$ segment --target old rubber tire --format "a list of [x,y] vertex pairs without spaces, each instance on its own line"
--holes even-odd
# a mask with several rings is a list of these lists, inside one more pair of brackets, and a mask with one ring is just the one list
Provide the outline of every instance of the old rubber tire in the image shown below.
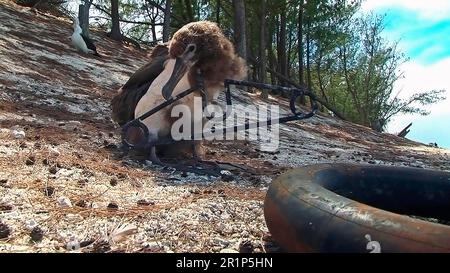
[[433,252],[450,252],[450,226],[417,219],[409,216],[434,218],[450,222],[450,173],[412,168],[365,165],[335,164],[321,164],[292,170],[276,179],[270,187],[265,200],[264,212],[267,225],[273,237],[286,252]]

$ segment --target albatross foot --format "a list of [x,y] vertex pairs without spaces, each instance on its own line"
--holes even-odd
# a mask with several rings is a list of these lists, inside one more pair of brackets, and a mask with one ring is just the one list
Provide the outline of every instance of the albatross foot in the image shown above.
[[153,146],[151,149],[150,154],[150,159],[152,162],[153,163],[158,165],[165,166],[156,154],[156,147]]

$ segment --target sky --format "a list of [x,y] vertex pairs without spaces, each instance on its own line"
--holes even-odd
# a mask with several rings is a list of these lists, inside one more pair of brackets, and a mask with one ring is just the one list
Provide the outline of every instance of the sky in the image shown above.
[[363,11],[386,15],[385,38],[393,42],[399,40],[399,47],[410,60],[401,66],[405,77],[395,83],[395,93],[400,92],[400,98],[406,98],[415,93],[432,90],[448,90],[445,94],[447,99],[437,104],[424,108],[431,112],[430,116],[410,115],[401,115],[394,118],[388,126],[388,133],[398,133],[412,121],[413,125],[407,138],[428,144],[436,143],[441,147],[450,149],[450,0],[367,0],[362,4]]

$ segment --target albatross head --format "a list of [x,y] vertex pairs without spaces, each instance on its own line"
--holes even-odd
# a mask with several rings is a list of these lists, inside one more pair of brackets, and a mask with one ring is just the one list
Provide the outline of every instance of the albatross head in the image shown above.
[[237,56],[233,45],[225,36],[216,24],[208,21],[201,21],[187,24],[175,33],[169,44],[169,54],[171,59],[176,59],[175,66],[171,76],[168,82],[163,88],[163,95],[165,99],[169,99],[172,95],[173,90],[186,73],[193,75],[198,70],[202,71],[206,86],[223,85],[223,81],[227,78],[243,78],[246,74],[246,68],[245,61]]
[[73,23],[74,32],[80,32],[80,34],[82,30],[81,29],[78,17],[74,16],[72,17]]

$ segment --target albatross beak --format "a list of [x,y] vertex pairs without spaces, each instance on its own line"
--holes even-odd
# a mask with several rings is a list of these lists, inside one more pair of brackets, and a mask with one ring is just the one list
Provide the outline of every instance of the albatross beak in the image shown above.
[[195,44],[189,44],[186,48],[185,52],[181,56],[176,58],[176,62],[172,74],[170,78],[166,84],[162,89],[162,94],[165,99],[168,100],[170,99],[175,88],[179,82],[188,70],[195,63],[194,58],[196,54],[197,48]]

